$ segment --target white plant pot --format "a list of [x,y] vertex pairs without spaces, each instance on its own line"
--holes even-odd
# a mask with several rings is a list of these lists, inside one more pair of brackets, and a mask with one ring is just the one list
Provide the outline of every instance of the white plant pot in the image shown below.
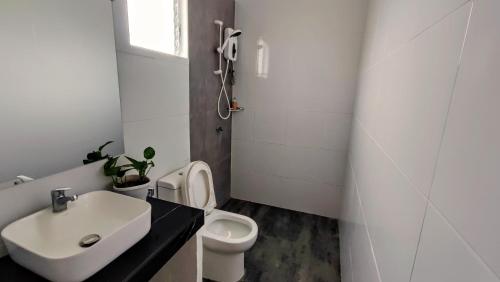
[[[148,182],[140,185],[129,187],[124,188],[120,188],[115,186],[113,186],[113,190],[118,193],[137,198],[145,200],[147,198],[150,187],[151,180],[147,177],[145,178],[149,181]],[[125,182],[134,181],[140,178],[139,177],[138,175],[128,175],[126,176],[125,177]]]

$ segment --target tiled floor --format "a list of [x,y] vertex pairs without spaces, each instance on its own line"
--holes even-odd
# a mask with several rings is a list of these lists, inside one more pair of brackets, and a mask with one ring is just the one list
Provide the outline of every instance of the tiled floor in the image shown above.
[[259,227],[259,234],[254,247],[245,253],[245,263],[246,273],[244,278],[245,282],[267,281],[272,282],[291,282],[298,281],[317,282],[321,281],[336,282],[340,280],[339,242],[337,221],[332,219],[249,202],[232,199],[221,209],[248,216],[254,219]]

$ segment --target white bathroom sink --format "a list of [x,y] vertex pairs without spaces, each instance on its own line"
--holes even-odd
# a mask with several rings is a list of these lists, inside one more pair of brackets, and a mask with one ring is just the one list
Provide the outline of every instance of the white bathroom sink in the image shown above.
[[[82,281],[94,274],[136,243],[148,233],[151,225],[151,205],[145,201],[107,191],[97,191],[82,195],[74,202],[68,203],[68,209],[62,212],[54,213],[50,207],[14,222],[7,226],[1,233],[10,255],[14,261],[49,280],[56,281]],[[85,241],[90,245],[93,239],[101,239],[91,246],[80,246],[81,240],[88,235],[98,234]]]

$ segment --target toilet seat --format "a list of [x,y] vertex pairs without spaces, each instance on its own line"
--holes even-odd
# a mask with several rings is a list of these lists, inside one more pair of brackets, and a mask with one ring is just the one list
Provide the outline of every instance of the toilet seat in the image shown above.
[[205,210],[205,214],[210,214],[216,206],[216,202],[213,185],[212,175],[209,165],[201,161],[191,162],[186,168],[184,178],[185,188],[185,198],[190,206]]

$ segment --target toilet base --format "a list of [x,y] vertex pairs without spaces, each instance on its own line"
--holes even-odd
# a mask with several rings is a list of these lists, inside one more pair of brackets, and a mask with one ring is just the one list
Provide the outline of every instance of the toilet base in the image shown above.
[[244,275],[244,253],[216,253],[204,247],[203,250],[203,277],[207,279],[223,282],[235,282],[240,280]]

